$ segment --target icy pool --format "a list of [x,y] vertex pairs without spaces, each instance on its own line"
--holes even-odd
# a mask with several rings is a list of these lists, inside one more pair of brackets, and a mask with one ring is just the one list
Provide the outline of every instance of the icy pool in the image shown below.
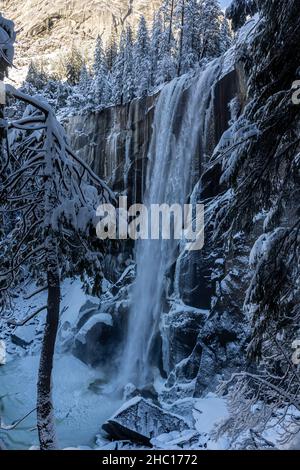
[[[54,376],[54,385],[53,394],[57,426],[58,439],[60,448],[82,446],[88,446],[93,447],[95,443],[95,435],[100,433],[103,422],[112,415],[121,404],[121,400],[106,390],[105,379],[100,371],[90,368],[69,354],[55,357]],[[6,365],[0,367],[0,413],[5,424],[9,424],[19,419],[35,408],[37,375],[39,356],[26,356],[21,358],[14,358],[8,361]],[[8,448],[17,450],[26,449],[38,445],[38,439],[36,425],[36,416],[35,411],[13,431],[0,431],[0,436]]]

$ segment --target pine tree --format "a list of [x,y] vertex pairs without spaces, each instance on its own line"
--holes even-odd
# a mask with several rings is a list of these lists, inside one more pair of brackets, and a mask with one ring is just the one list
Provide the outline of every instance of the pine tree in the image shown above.
[[176,37],[178,37],[176,50],[177,54],[177,75],[180,75],[189,71],[198,61],[201,55],[201,25],[203,1],[193,0],[178,0],[176,4],[175,15]]
[[201,42],[202,40],[200,59],[204,58],[208,58],[210,59],[216,57],[221,54],[220,45],[220,18],[222,17],[222,13],[219,2],[218,0],[203,0],[202,11],[200,30],[201,34]]
[[163,0],[163,2],[161,8],[161,12],[163,16],[164,26],[164,30],[166,33],[166,41],[169,46],[170,50],[171,50],[174,37],[173,35],[174,31],[175,13],[176,0]]
[[175,0],[164,0],[160,12],[162,20],[162,31],[160,44],[160,52],[158,66],[158,73],[156,81],[156,85],[160,85],[171,80],[175,77],[176,73],[176,62],[175,58],[176,42],[174,36],[174,27],[175,5]]
[[92,84],[92,80],[88,70],[86,64],[84,64],[81,71],[80,75],[79,84],[72,88],[72,92],[68,100],[68,105],[73,109],[80,111],[87,109],[91,107],[93,103]]
[[139,97],[143,97],[147,95],[149,89],[150,81],[150,69],[149,50],[150,48],[148,31],[146,21],[144,16],[142,16],[139,25],[135,47],[134,55],[135,71],[135,94]]
[[177,3],[175,12],[176,16],[176,24],[178,31],[179,38],[178,42],[177,53],[177,76],[181,75],[182,71],[185,67],[183,67],[183,63],[186,52],[186,48],[187,36],[188,32],[186,28],[186,0],[178,0]]
[[112,68],[111,77],[111,102],[115,105],[123,105],[123,79],[124,75],[125,55],[126,35],[125,31],[122,31],[120,39],[119,49],[114,63]]
[[105,51],[105,56],[108,69],[111,72],[113,68],[116,58],[117,58],[118,50],[115,34],[113,33],[112,33]]
[[110,103],[111,96],[111,92],[110,73],[107,64],[105,54],[103,49],[102,40],[100,36],[98,36],[96,43],[94,58],[94,79],[92,88],[94,97],[94,103],[98,106],[103,107]]
[[34,91],[36,94],[38,90],[42,90],[45,86],[48,80],[48,78],[46,74],[43,70],[42,68],[38,68],[38,66],[32,61],[31,60],[28,70],[24,85],[28,84],[32,91]]
[[79,84],[80,85],[82,89],[87,90],[89,90],[88,89],[90,85],[91,79],[86,63],[84,63],[81,70]]
[[162,23],[161,12],[159,11],[154,14],[153,21],[151,38],[150,49],[150,66],[151,72],[150,81],[151,87],[156,86],[158,80],[159,70],[159,65],[161,61],[162,57]]
[[83,58],[80,52],[73,46],[71,51],[69,55],[67,56],[65,66],[65,71],[67,80],[70,85],[75,85],[79,82],[81,70],[84,62]]
[[188,0],[186,7],[186,33],[185,56],[186,68],[193,66],[198,62],[201,54],[201,33],[200,29],[201,23],[201,19],[203,11],[203,0]]
[[123,99],[125,103],[130,102],[134,98],[135,88],[135,81],[134,74],[135,76],[134,63],[134,48],[133,44],[132,31],[129,25],[126,31],[126,35],[124,53],[124,59],[123,82]]

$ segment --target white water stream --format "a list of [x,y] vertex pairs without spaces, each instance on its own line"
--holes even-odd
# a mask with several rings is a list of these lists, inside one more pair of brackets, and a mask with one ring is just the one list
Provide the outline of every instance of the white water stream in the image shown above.
[[[144,197],[144,203],[148,208],[152,204],[183,204],[187,203],[197,176],[193,174],[195,156],[200,159],[201,145],[207,133],[207,114],[212,95],[213,86],[217,79],[219,70],[219,60],[214,60],[198,77],[191,79],[186,76],[182,76],[164,87],[160,95],[155,111],[152,140],[150,146],[146,189]],[[136,254],[137,274],[132,301],[127,340],[120,373],[122,386],[132,381],[137,387],[143,387],[152,382],[159,355],[159,345],[156,340],[158,336],[162,307],[162,301],[166,284],[165,279],[166,273],[176,259],[178,247],[178,240],[140,240],[137,244]]]

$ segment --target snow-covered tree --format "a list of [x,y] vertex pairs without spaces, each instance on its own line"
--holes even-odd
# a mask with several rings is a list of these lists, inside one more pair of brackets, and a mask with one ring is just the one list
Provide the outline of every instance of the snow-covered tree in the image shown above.
[[51,107],[43,101],[31,97],[15,89],[11,85],[6,85],[6,95],[29,104],[22,119],[7,122],[7,127],[10,133],[0,170],[1,180],[0,195],[1,213],[5,212],[15,216],[14,225],[0,240],[1,271],[0,275],[1,303],[7,296],[14,295],[13,289],[23,284],[28,277],[38,279],[41,285],[38,291],[47,290],[48,294],[47,304],[18,322],[11,319],[10,323],[17,325],[24,325],[45,309],[47,314],[38,375],[37,398],[37,422],[41,449],[47,450],[56,448],[56,439],[52,398],[52,376],[53,358],[60,311],[60,283],[63,278],[85,273],[91,276],[97,291],[101,277],[102,243],[96,238],[95,223],[95,215],[98,204],[111,198],[111,193],[104,183],[93,173],[89,167],[74,154],[70,148],[63,129],[56,119]]
[[187,51],[188,33],[186,26],[186,0],[178,0],[175,9],[176,21],[179,34],[177,53],[177,75],[181,75],[182,72],[185,68],[184,60],[186,56]]
[[229,23],[226,17],[224,17],[221,25],[220,36],[220,52],[222,53],[226,52],[231,46],[232,44],[232,36]]
[[173,45],[173,41],[174,37],[173,36],[174,30],[175,16],[176,0],[163,0],[163,2],[160,10],[163,17],[164,26],[164,30],[166,33],[166,42],[169,46],[169,50],[171,50]]
[[79,50],[74,46],[73,46],[70,53],[69,53],[65,59],[64,67],[65,69],[65,75],[70,85],[75,85],[79,82],[81,70],[84,63],[83,57],[82,56]]
[[46,73],[44,72],[42,68],[38,68],[36,64],[32,61],[30,62],[25,82],[27,84],[28,84],[32,91],[36,93],[37,91],[41,90],[46,86],[48,78]]
[[112,68],[111,77],[111,102],[116,105],[123,104],[123,82],[125,62],[126,33],[125,31],[122,31],[120,38],[119,50]]
[[162,58],[162,23],[161,12],[159,11],[154,14],[151,34],[150,49],[150,64],[151,70],[150,83],[151,87],[156,86],[158,80],[159,72],[159,64]]
[[200,23],[201,45],[201,51],[200,58],[212,58],[217,57],[220,53],[220,20],[222,16],[222,13],[219,2],[218,0],[203,0],[202,7]]
[[249,16],[253,16],[258,10],[258,0],[233,0],[229,7],[227,8],[226,13],[227,17],[232,20],[232,25],[234,30],[236,30],[242,26],[246,21]]
[[135,46],[134,54],[135,74],[135,92],[136,96],[141,97],[146,96],[149,90],[150,80],[150,60],[149,56],[150,44],[147,25],[146,21],[144,16],[142,16],[139,24]]
[[111,73],[112,70],[117,57],[118,52],[118,48],[115,34],[113,33],[112,33],[107,46],[105,50],[105,56],[108,69]]
[[134,53],[134,48],[131,28],[128,26],[126,30],[125,46],[124,51],[124,58],[123,81],[123,100],[125,103],[130,102],[134,98],[135,94],[135,76],[136,70],[135,72]]
[[[219,242],[222,237],[225,251],[239,233],[251,234],[252,248],[249,261],[249,271],[250,277],[243,300],[245,317],[249,322],[249,335],[247,353],[248,366],[223,386],[229,393],[231,417],[224,427],[235,436],[251,428],[261,434],[267,427],[281,425],[284,439],[290,439],[295,432],[299,433],[299,392],[300,386],[299,365],[292,360],[293,342],[299,338],[300,272],[299,161],[300,143],[299,139],[300,109],[292,100],[291,84],[297,74],[300,52],[296,45],[299,41],[300,22],[298,0],[289,0],[283,13],[281,2],[259,0],[259,14],[265,19],[257,23],[248,37],[241,56],[248,83],[248,104],[235,124],[235,145],[224,150],[221,156],[221,181],[230,192],[230,197],[220,205],[214,199],[214,239]],[[247,126],[239,126],[243,121]]]
[[107,65],[105,53],[103,46],[101,37],[98,36],[96,43],[94,58],[94,78],[93,82],[92,91],[94,98],[94,102],[96,106],[104,107],[110,102],[111,96],[111,84],[110,73]]
[[165,0],[162,5],[160,10],[160,14],[162,19],[162,31],[160,43],[160,51],[158,65],[158,71],[157,75],[156,84],[159,85],[171,80],[176,76],[176,42],[174,36],[175,12],[175,0]]
[[177,70],[179,75],[188,71],[198,62],[200,54],[200,43],[201,33],[200,29],[202,12],[202,3],[197,0],[181,0],[177,2],[176,11],[177,26],[179,37],[177,51]]
[[81,70],[79,82],[76,86],[72,87],[72,91],[68,99],[68,105],[72,111],[75,110],[78,112],[82,112],[84,110],[91,108],[95,104],[94,97],[92,91],[92,78],[85,63]]

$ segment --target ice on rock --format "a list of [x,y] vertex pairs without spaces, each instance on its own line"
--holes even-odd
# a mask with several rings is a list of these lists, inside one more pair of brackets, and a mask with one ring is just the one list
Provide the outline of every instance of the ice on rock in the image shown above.
[[250,254],[249,263],[251,267],[255,267],[262,259],[266,259],[269,255],[270,251],[278,239],[284,235],[285,229],[281,227],[279,227],[272,232],[263,234],[257,239],[252,249]]
[[168,434],[162,434],[162,435],[152,439],[151,442],[154,448],[159,449],[173,450],[186,449],[203,449],[207,448],[207,442],[208,438],[205,434],[203,435],[194,430],[186,430],[182,432],[175,431]]

